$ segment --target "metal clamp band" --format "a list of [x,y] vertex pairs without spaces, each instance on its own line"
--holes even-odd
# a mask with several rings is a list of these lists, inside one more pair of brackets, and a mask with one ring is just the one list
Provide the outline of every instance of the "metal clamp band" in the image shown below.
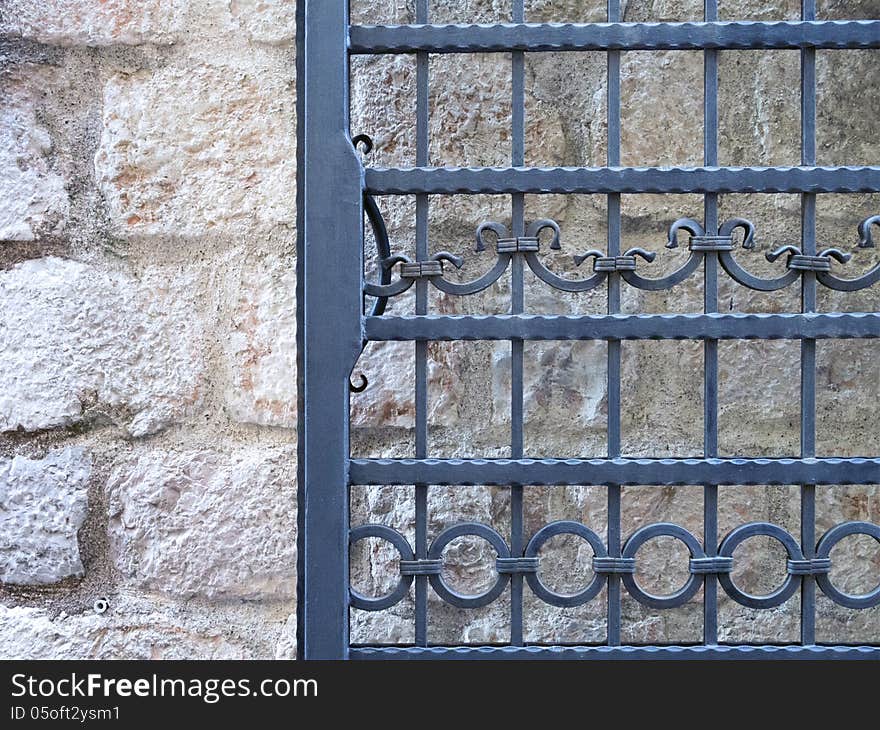
[[599,257],[594,260],[593,270],[597,272],[632,271],[636,271],[636,260],[634,256],[618,256],[616,257]]
[[733,566],[733,558],[715,556],[715,557],[692,558],[689,562],[689,570],[691,574],[713,574],[728,573],[732,572]]
[[815,559],[797,560],[788,559],[787,564],[787,572],[791,575],[811,575],[826,574],[830,572],[831,566],[831,558],[813,558]]
[[407,576],[430,575],[439,575],[442,571],[442,559],[434,560],[400,560],[400,575]]
[[536,237],[520,237],[516,238],[506,238],[498,239],[497,246],[497,253],[535,252],[539,252],[539,239]]
[[529,557],[518,558],[504,558],[500,557],[496,559],[496,571],[500,574],[519,574],[536,573],[538,569],[538,557],[528,558]]
[[594,573],[634,574],[636,570],[636,563],[635,558],[609,557],[602,557],[594,556],[592,561]]
[[431,261],[415,262],[402,264],[400,274],[401,278],[415,279],[439,276],[443,274],[442,262],[437,260],[429,260]]
[[713,236],[706,235],[702,236],[691,236],[689,243],[689,248],[691,251],[712,252],[733,251],[735,247],[732,236]]
[[831,261],[829,257],[825,256],[809,256],[801,254],[794,254],[789,257],[787,264],[787,268],[791,270],[798,270],[824,272],[831,270]]

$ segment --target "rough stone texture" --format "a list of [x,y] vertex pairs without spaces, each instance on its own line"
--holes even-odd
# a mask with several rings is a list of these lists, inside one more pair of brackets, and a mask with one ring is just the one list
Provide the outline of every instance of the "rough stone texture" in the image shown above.
[[249,606],[219,608],[191,602],[175,604],[127,593],[110,595],[110,609],[104,614],[96,614],[89,603],[75,610],[55,612],[33,607],[0,605],[0,657],[7,659],[237,659],[273,659],[277,645],[285,646],[288,621],[274,609]]
[[196,62],[191,68],[171,66],[155,72],[114,75],[104,88],[102,137],[95,157],[95,176],[106,201],[114,231],[123,236],[166,234],[197,236],[214,232],[250,234],[295,221],[295,158],[292,78],[281,69]]
[[132,45],[146,43],[163,44],[172,43],[182,21],[181,10],[187,3],[180,0],[6,0],[0,11],[0,35],[18,36],[39,42],[66,45],[108,46],[117,44]]
[[178,452],[153,449],[119,461],[115,466],[108,482],[111,548],[114,562],[126,581],[144,590],[155,591],[180,599],[199,596],[214,600],[235,599],[290,599],[295,593],[295,482],[289,449],[248,449],[226,455],[205,450]]
[[54,82],[54,69],[30,63],[0,70],[0,241],[31,241],[40,236],[55,234],[62,228],[68,208],[68,200],[64,179],[52,162],[53,142],[51,134],[37,119],[37,111]]
[[2,583],[23,585],[56,583],[68,577],[81,577],[84,571],[79,548],[77,534],[85,519],[87,510],[87,489],[91,468],[91,461],[81,448],[69,448],[62,451],[52,452],[42,459],[29,459],[23,456],[0,460],[0,579]]
[[292,614],[285,621],[276,646],[274,658],[278,660],[289,660],[296,659],[296,650],[297,646],[296,633],[296,614]]
[[266,259],[245,264],[241,269],[233,266],[228,287],[228,296],[233,305],[232,333],[223,343],[231,367],[231,377],[225,396],[231,418],[240,422],[291,428],[296,426],[296,359],[295,262],[288,257],[271,256]]
[[[0,11],[2,32],[11,37],[4,114],[13,119],[0,159],[24,197],[2,196],[20,242],[2,247],[8,330],[0,330],[7,382],[0,380],[0,414],[14,426],[51,431],[0,438],[4,457],[45,452],[41,445],[69,440],[95,455],[87,525],[80,532],[88,575],[57,590],[0,587],[0,655],[87,657],[292,657],[295,651],[294,560],[294,251],[293,3],[247,0],[165,3],[158,22],[153,3],[72,2],[40,4],[11,0]],[[542,342],[525,345],[525,450],[528,456],[605,456],[607,405],[605,343]],[[429,454],[502,458],[510,453],[510,344],[477,342],[429,346]],[[687,342],[624,343],[622,366],[622,449],[630,456],[702,455],[703,346]],[[722,165],[790,164],[800,162],[798,52],[722,52],[719,57],[719,155]],[[604,165],[607,156],[606,57],[601,52],[526,55],[526,163],[530,165]],[[703,62],[699,53],[627,53],[622,60],[622,157],[626,163],[701,164]],[[720,450],[723,455],[786,455],[799,453],[798,343],[724,343],[720,349]],[[507,55],[431,57],[431,164],[509,164],[511,82]],[[880,381],[876,341],[817,345],[817,446],[820,454],[875,455]],[[877,52],[818,53],[818,155],[820,164],[874,163],[880,154],[877,99],[864,91],[880,84]],[[350,398],[354,455],[406,457],[414,454],[413,345],[406,343],[369,344],[352,376],[366,375],[370,387]],[[365,165],[415,165],[415,58],[356,57],[352,65],[352,133],[370,133],[377,145]],[[510,222],[510,201],[503,196],[437,196],[430,199],[430,246],[466,257],[456,281],[475,279],[493,264],[493,252],[473,253],[473,229],[485,219]],[[641,246],[659,255],[639,271],[658,278],[681,265],[689,252],[665,249],[667,226],[678,217],[704,217],[700,195],[623,195],[622,248]],[[605,196],[529,195],[526,219],[552,217],[562,225],[562,252],[540,252],[547,267],[574,278],[571,254],[607,246]],[[767,263],[764,252],[801,239],[798,195],[723,195],[719,218],[748,217],[757,225],[757,249],[735,255],[750,271],[768,276],[783,272],[785,262]],[[476,487],[430,489],[428,538],[460,520],[483,522],[508,535],[511,517],[507,489]],[[720,533],[758,519],[800,534],[798,487],[721,487]],[[623,535],[651,522],[673,521],[703,537],[700,488],[627,487],[623,491]],[[572,486],[526,489],[525,536],[555,519],[577,519],[604,535],[607,518],[605,489]],[[605,593],[583,608],[552,609],[525,590],[526,640],[602,642],[605,636]],[[429,593],[430,642],[505,642],[509,631],[509,598],[477,611],[454,610]],[[701,593],[680,610],[656,611],[623,597],[623,639],[640,643],[697,642],[702,636]],[[725,641],[797,641],[798,598],[773,611],[746,610],[720,595],[720,638]],[[818,244],[853,250],[858,219],[880,211],[880,195],[818,196]],[[352,523],[387,523],[414,539],[414,505],[410,488],[353,488]],[[880,489],[842,486],[817,489],[817,534],[848,518],[878,522]],[[541,576],[559,590],[574,591],[591,579],[589,547],[577,539],[557,538],[540,553]],[[675,540],[656,540],[639,550],[637,580],[650,591],[671,592],[686,579],[687,554]],[[448,547],[443,576],[460,591],[477,592],[491,583],[493,551],[481,540],[461,539]],[[819,597],[817,640],[860,643],[880,640],[880,609],[850,612]],[[834,550],[833,581],[851,591],[868,591],[880,575],[880,552],[871,540],[851,539]],[[771,590],[783,578],[785,559],[773,541],[751,540],[737,551],[736,583],[758,592]],[[390,591],[397,571],[397,553],[382,541],[365,541],[352,552],[352,582],[368,595]],[[352,612],[355,641],[404,642],[413,640],[412,596],[386,612]],[[667,293],[622,289],[624,312],[699,312],[704,308],[700,276]],[[607,293],[561,294],[526,274],[526,310],[537,313],[605,313]],[[720,276],[719,308],[736,312],[799,311],[799,288],[769,294],[750,292]],[[510,0],[431,0],[432,22],[508,21]],[[466,300],[430,291],[430,312],[475,314],[509,312],[508,278]],[[700,19],[702,0],[630,0],[621,4],[626,22]],[[529,0],[527,21],[604,21],[606,3],[580,0]],[[415,200],[380,199],[394,251],[414,255]],[[352,1],[354,23],[414,23],[413,0]],[[736,0],[718,8],[722,19],[798,18],[798,0],[764,3]],[[880,308],[880,287],[847,295],[819,289],[820,310],[866,311]],[[822,0],[819,18],[876,16],[876,0]],[[877,260],[876,250],[860,250],[841,272],[864,272]],[[88,609],[96,595],[111,595],[112,612],[96,618]],[[391,315],[413,313],[412,291],[389,305]],[[378,263],[368,232],[366,266],[372,279]],[[54,246],[83,263],[46,258]],[[128,436],[148,434],[150,442],[130,444]]]
[[228,5],[230,14],[252,40],[272,44],[278,44],[292,41],[295,37],[295,23],[296,3],[285,0],[229,0]]
[[33,431],[68,426],[91,420],[110,420],[124,426],[132,436],[151,434],[190,413],[201,397],[200,324],[194,317],[193,275],[152,266],[139,279],[74,261],[49,257],[29,260],[0,274],[0,350],[3,364],[0,373],[0,429]]

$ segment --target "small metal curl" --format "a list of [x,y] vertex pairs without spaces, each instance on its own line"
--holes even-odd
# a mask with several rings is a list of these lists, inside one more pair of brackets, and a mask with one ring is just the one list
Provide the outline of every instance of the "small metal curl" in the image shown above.
[[105,597],[100,597],[94,600],[93,609],[98,615],[106,613],[109,609],[110,605],[110,601]]
[[852,254],[847,253],[835,248],[830,248],[822,250],[818,254],[819,257],[832,258],[843,264],[848,263],[852,258]]
[[350,392],[355,393],[361,393],[365,391],[369,385],[369,381],[363,373],[359,372],[357,374],[360,379],[360,383],[356,385],[349,379],[349,388]]
[[776,249],[773,251],[765,253],[765,257],[768,262],[773,263],[777,261],[782,255],[787,253],[791,256],[797,255],[801,255],[801,249],[792,245],[786,245]]
[[596,249],[591,249],[580,255],[573,255],[573,261],[576,266],[581,266],[584,262],[590,258],[605,258],[604,253]]
[[873,248],[874,246],[872,230],[872,226],[875,225],[880,226],[880,215],[875,215],[862,220],[858,225],[859,242],[858,245],[861,248]]
[[352,143],[356,150],[362,146],[362,151],[365,155],[370,153],[374,148],[374,142],[367,134],[359,134],[352,138]]
[[486,247],[486,243],[485,234],[489,231],[495,233],[497,239],[508,239],[510,235],[507,227],[500,223],[492,221],[482,222],[477,228],[475,236],[476,245],[474,250],[479,253],[485,251]]
[[656,253],[645,250],[641,248],[635,247],[624,252],[624,256],[636,256],[640,257],[650,264],[656,259]]

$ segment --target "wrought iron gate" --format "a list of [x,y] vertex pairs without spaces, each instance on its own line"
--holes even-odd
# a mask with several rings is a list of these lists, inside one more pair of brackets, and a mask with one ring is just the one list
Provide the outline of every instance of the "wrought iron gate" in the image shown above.
[[[717,22],[717,0],[705,0],[705,23],[623,23],[619,0],[609,0],[607,24],[530,24],[524,22],[523,0],[513,0],[513,22],[495,25],[429,25],[427,0],[416,0],[417,26],[350,26],[345,0],[298,0],[299,186],[298,194],[299,500],[299,650],[304,658],[879,658],[880,646],[817,645],[815,634],[816,588],[842,607],[865,608],[880,605],[880,587],[857,597],[843,592],[829,580],[832,547],[849,535],[868,535],[880,542],[880,525],[850,521],[816,535],[816,484],[880,484],[880,458],[824,458],[816,453],[816,340],[880,337],[880,313],[818,313],[818,286],[850,293],[880,282],[880,264],[856,279],[837,274],[851,255],[816,243],[816,194],[880,191],[880,166],[822,167],[816,165],[816,49],[880,49],[880,20],[816,21],[815,0],[803,0],[801,22]],[[427,452],[426,343],[446,340],[509,340],[512,354],[511,459],[432,459]],[[523,342],[531,340],[603,340],[608,342],[608,400],[607,459],[529,459],[523,448]],[[694,459],[621,458],[620,357],[623,340],[686,339],[704,342],[704,455]],[[620,166],[620,52],[663,49],[704,51],[704,166],[697,168],[626,167]],[[607,51],[608,87],[608,166],[596,168],[529,168],[524,166],[524,53],[569,50]],[[801,56],[801,165],[796,167],[726,167],[718,165],[718,50],[799,49]],[[800,341],[801,458],[718,458],[718,342],[739,339]],[[512,158],[508,168],[428,168],[428,53],[503,52],[512,53]],[[366,341],[416,342],[416,453],[413,459],[352,459],[349,453],[349,378]],[[349,135],[348,107],[350,54],[417,54],[417,167],[364,169]],[[477,248],[496,246],[496,265],[475,281],[461,284],[444,277],[444,270],[461,262],[449,253],[429,254],[428,197],[460,193],[510,194],[512,228],[486,221],[478,227]],[[525,193],[603,194],[608,200],[608,248],[577,255],[575,265],[592,270],[580,279],[563,278],[549,270],[537,255],[541,245],[559,246],[560,229],[552,220],[525,221]],[[621,193],[702,193],[704,220],[680,219],[669,232],[669,248],[687,236],[690,255],[680,270],[659,279],[649,276],[653,255],[640,249],[621,250]],[[766,255],[785,272],[770,280],[750,273],[734,256],[735,247],[752,248],[754,225],[744,218],[719,221],[718,194],[739,192],[801,194],[801,246],[787,246]],[[550,605],[573,606],[592,600],[607,585],[607,641],[601,646],[524,646],[522,609],[525,586]],[[510,591],[511,633],[508,646],[433,647],[427,645],[428,589],[461,608],[485,605]],[[704,587],[704,641],[694,646],[621,646],[620,611],[622,590],[656,610],[682,605]],[[427,530],[428,485],[509,485],[512,533],[506,538],[485,524],[469,523],[451,527],[429,542]],[[704,540],[673,523],[652,524],[627,537],[621,534],[621,485],[703,485]],[[795,645],[732,646],[718,643],[718,584],[735,602],[758,609],[775,607],[801,592],[801,641]],[[718,486],[800,484],[801,534],[797,537],[769,521],[744,524],[723,537],[718,534]],[[523,532],[523,493],[530,485],[603,485],[607,492],[608,528],[604,537],[577,521],[553,522],[529,537]],[[415,485],[415,544],[390,527],[348,524],[350,485]],[[595,579],[576,595],[558,594],[542,583],[537,562],[542,545],[560,533],[577,535],[592,545]],[[443,580],[443,549],[462,534],[483,537],[497,551],[497,582],[481,596],[460,595]],[[349,606],[378,611],[398,602],[415,585],[415,642],[407,647],[350,646]],[[779,540],[788,555],[786,580],[775,592],[761,597],[745,593],[730,578],[735,548],[756,534]],[[690,552],[689,579],[681,590],[669,596],[650,595],[634,579],[637,551],[648,540],[663,535],[680,539]],[[349,545],[368,536],[390,541],[400,553],[400,582],[390,595],[370,599],[349,589]],[[524,313],[523,276],[526,266],[545,284],[571,293],[607,286],[608,315],[541,316]],[[621,287],[666,290],[703,271],[705,302],[703,314],[620,314]],[[800,285],[802,310],[791,314],[739,314],[718,312],[718,279],[720,269],[744,287],[766,292]],[[429,286],[452,295],[469,295],[487,287],[511,270],[511,313],[497,316],[428,315]],[[390,251],[376,196],[416,195],[416,259]],[[362,271],[364,215],[373,228],[383,262],[379,283],[367,282]],[[415,316],[384,316],[385,302],[414,286],[416,295]],[[861,247],[870,248],[877,215],[853,224]],[[365,294],[374,305],[364,313]]]

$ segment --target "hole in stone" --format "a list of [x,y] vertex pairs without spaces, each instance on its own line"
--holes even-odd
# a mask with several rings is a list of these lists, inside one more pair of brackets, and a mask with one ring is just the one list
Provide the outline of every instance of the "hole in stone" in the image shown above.
[[562,595],[573,595],[583,590],[593,579],[592,559],[594,554],[591,545],[575,535],[555,535],[543,545],[539,553],[539,576],[542,582],[549,590]]
[[388,541],[375,537],[369,537],[352,544],[350,555],[350,577],[351,587],[358,593],[369,598],[382,597],[392,592],[398,584],[400,577],[399,563],[400,555],[397,549]]
[[737,547],[733,555],[734,564],[731,577],[738,589],[755,596],[764,596],[775,592],[785,581],[787,574],[787,551],[776,539],[765,536],[756,536],[746,540]]
[[839,590],[852,595],[863,595],[872,592],[880,583],[880,543],[868,535],[851,535],[841,540],[831,551],[832,568],[829,576],[834,586]]
[[660,536],[649,540],[639,549],[636,558],[636,581],[643,590],[654,595],[664,596],[672,594],[683,588],[689,577],[689,565],[690,553],[686,545],[676,538],[669,536]]
[[497,579],[495,568],[496,552],[488,542],[478,536],[466,535],[457,538],[450,542],[443,551],[443,578],[449,588],[465,595],[475,595],[485,592],[494,585]]

